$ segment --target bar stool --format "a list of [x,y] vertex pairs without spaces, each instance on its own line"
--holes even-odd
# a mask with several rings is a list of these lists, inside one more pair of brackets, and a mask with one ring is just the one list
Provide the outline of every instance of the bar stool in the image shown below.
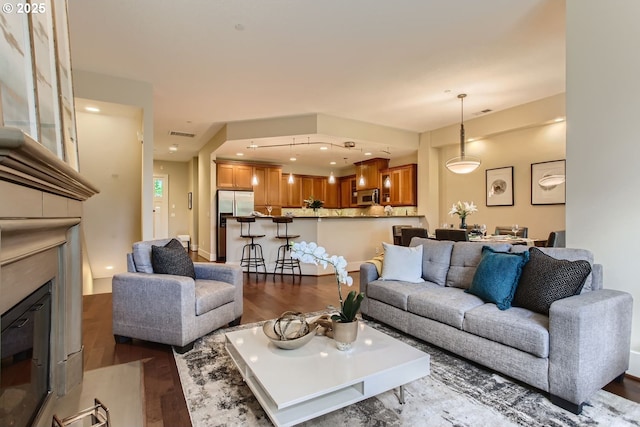
[[[251,239],[250,243],[245,244],[242,249],[241,267],[247,267],[247,273],[251,273],[251,267],[254,267],[257,280],[258,274],[258,267],[262,266],[265,274],[266,274],[266,266],[261,245],[255,242],[254,240],[260,238],[265,237],[265,234],[251,234],[250,224],[255,222],[255,217],[237,217],[236,219],[240,224],[240,237],[242,238]],[[246,223],[249,229],[245,235],[243,227]]]
[[[295,239],[300,237],[300,235],[288,234],[288,224],[293,222],[292,218],[284,216],[280,216],[272,219],[277,226],[276,239],[286,240],[286,243],[278,247],[277,257],[273,274],[275,275],[279,266],[280,268],[280,274],[283,275],[285,268],[291,270],[293,276],[295,273],[295,268],[297,267],[299,271],[299,275],[301,278],[301,269],[299,260],[291,258],[290,253],[288,258],[286,255],[290,250],[290,239]],[[284,224],[284,234],[280,234],[280,224]]]

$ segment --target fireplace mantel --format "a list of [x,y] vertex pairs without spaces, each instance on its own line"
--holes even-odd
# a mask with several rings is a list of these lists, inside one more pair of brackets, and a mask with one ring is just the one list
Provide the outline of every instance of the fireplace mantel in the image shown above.
[[44,147],[16,128],[0,128],[0,179],[76,200],[84,201],[99,191],[76,171]]
[[51,356],[50,377],[51,393],[36,420],[35,426],[50,426],[57,398],[64,395],[82,382],[83,369],[82,322],[82,253],[81,242],[82,202],[99,191],[79,174],[79,173],[20,130],[9,128],[0,128],[0,302],[0,312],[6,311],[49,280],[53,282],[52,297]]

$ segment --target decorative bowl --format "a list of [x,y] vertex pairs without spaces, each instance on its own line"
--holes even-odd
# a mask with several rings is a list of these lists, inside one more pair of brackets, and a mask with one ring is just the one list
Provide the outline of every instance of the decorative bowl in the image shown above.
[[274,331],[274,325],[277,320],[271,320],[263,323],[263,332],[274,345],[281,349],[290,350],[299,348],[308,343],[316,334],[317,324],[310,324],[308,333],[298,338],[283,340],[282,341]]

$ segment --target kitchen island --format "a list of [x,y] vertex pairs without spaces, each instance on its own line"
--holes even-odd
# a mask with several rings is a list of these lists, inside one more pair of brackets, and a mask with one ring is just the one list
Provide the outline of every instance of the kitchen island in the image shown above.
[[[351,216],[293,217],[293,222],[288,225],[288,233],[301,235],[296,241],[316,242],[320,246],[324,247],[329,255],[341,255],[348,261],[348,271],[359,271],[360,264],[370,259],[382,251],[382,242],[393,243],[392,225],[408,225],[416,227],[426,227],[426,220],[424,216],[410,215],[408,216]],[[278,246],[284,244],[285,240],[276,238],[276,223],[272,222],[272,217],[256,217],[256,222],[251,224],[251,234],[265,234],[264,238],[256,239],[256,243],[261,244],[268,273],[272,273],[274,269]],[[240,223],[231,218],[227,222],[227,258],[226,263],[239,265],[242,257],[242,248],[249,240],[240,237]],[[301,264],[302,275],[314,275],[333,274],[333,269],[329,266],[326,270],[321,266],[316,266],[312,264]],[[281,233],[284,234],[284,228],[281,223]],[[244,224],[245,234],[248,228]]]

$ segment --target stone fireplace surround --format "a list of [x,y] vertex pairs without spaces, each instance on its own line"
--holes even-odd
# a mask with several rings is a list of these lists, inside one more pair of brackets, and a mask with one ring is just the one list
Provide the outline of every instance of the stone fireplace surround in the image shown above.
[[5,312],[48,281],[53,280],[52,296],[51,351],[50,381],[51,391],[36,419],[35,426],[50,426],[57,399],[82,383],[83,370],[82,319],[82,262],[81,241],[82,202],[99,192],[77,172],[55,156],[51,152],[17,129],[0,128],[0,314]]

